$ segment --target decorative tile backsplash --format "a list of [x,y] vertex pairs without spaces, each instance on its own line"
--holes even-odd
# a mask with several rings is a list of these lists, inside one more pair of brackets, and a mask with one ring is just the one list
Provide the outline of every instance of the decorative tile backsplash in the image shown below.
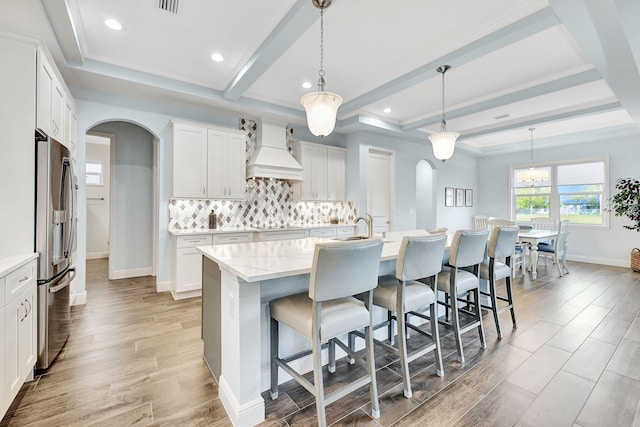
[[208,215],[212,210],[216,213],[218,226],[279,227],[301,225],[324,224],[330,222],[331,217],[337,217],[341,223],[353,223],[356,217],[356,207],[354,202],[292,202],[292,191],[291,184],[286,181],[262,179],[252,179],[247,181],[247,200],[241,201],[230,200],[190,199],[171,199],[169,205],[169,228],[181,229],[208,228]]

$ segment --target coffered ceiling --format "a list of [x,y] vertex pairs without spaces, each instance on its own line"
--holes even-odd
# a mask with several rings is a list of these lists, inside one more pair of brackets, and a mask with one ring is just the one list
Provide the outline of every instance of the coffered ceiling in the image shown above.
[[[528,148],[529,127],[536,127],[536,139],[541,145],[573,143],[618,133],[637,132],[640,122],[640,3],[636,0],[461,0],[435,1],[415,0],[335,0],[325,13],[325,69],[328,90],[341,94],[345,100],[338,114],[337,134],[364,130],[383,133],[427,144],[427,134],[438,130],[441,113],[441,77],[435,70],[440,65],[449,64],[453,67],[446,75],[446,101],[448,129],[460,132],[459,147],[480,155]],[[310,0],[178,0],[176,14],[158,8],[165,0],[3,0],[0,29],[40,38],[47,44],[72,91],[90,90],[188,106],[194,105],[277,118],[302,127],[306,120],[298,98],[315,88],[319,63],[319,11]],[[115,32],[103,24],[109,18],[118,20],[124,29]],[[223,54],[223,62],[211,61],[211,53]],[[313,88],[304,90],[302,82],[311,82]]]

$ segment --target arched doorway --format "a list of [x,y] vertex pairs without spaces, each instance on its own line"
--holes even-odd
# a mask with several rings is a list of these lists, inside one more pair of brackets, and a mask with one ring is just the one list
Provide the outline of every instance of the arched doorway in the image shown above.
[[[89,128],[87,135],[108,135],[111,141],[109,165],[103,166],[110,171],[110,189],[107,203],[109,211],[108,255],[109,263],[109,279],[119,279],[142,276],[156,276],[157,208],[157,157],[156,138],[146,129],[136,124],[123,121],[107,121]],[[87,227],[92,227],[90,212],[92,201],[87,196]],[[87,148],[87,166],[92,162]],[[87,183],[87,195],[89,195],[89,183]],[[87,229],[87,238],[92,234]],[[87,168],[87,180],[89,175]]]
[[426,160],[420,160],[416,166],[416,229],[424,229],[435,228],[437,225],[436,182],[436,170],[431,163]]

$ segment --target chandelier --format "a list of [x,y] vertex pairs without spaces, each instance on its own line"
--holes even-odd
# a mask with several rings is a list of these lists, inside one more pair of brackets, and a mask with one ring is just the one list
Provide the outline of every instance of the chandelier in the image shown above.
[[332,0],[312,0],[313,5],[320,9],[320,66],[318,84],[318,90],[301,96],[300,102],[306,112],[308,127],[311,133],[322,138],[328,135],[334,130],[336,121],[337,111],[343,101],[342,97],[335,93],[325,91],[326,82],[324,78],[325,74],[323,67],[324,51],[324,24],[323,22],[324,10],[331,5]]
[[453,155],[455,148],[455,142],[459,136],[459,132],[448,132],[446,128],[445,107],[445,73],[452,67],[449,65],[444,65],[437,68],[437,72],[442,74],[442,116],[440,132],[431,134],[428,138],[431,141],[434,155],[438,159],[444,161],[448,159]]
[[532,187],[537,183],[540,183],[549,179],[549,171],[546,169],[534,168],[533,163],[533,132],[536,128],[529,128],[530,134],[530,162],[529,169],[516,172],[516,177],[517,181],[521,182],[528,185]]

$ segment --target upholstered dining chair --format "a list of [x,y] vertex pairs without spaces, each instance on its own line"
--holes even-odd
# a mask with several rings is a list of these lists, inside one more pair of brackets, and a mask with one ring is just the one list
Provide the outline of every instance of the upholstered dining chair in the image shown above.
[[[271,399],[278,398],[278,368],[281,368],[315,396],[318,422],[321,427],[326,426],[325,406],[368,384],[370,394],[372,418],[379,418],[380,414],[375,371],[372,332],[372,312],[373,290],[377,285],[380,260],[383,244],[379,238],[354,241],[317,243],[315,248],[308,292],[297,294],[276,299],[270,302],[271,324]],[[366,375],[352,381],[327,395],[324,390],[322,368],[322,344],[330,341],[338,345],[352,358],[366,369]],[[286,357],[279,357],[279,324],[287,325],[301,335],[312,341],[312,349]],[[365,356],[360,358],[336,337],[361,328],[365,330]],[[313,384],[291,367],[288,363],[310,354],[313,359]],[[364,303],[352,295],[365,293]]]
[[[515,246],[515,251],[512,257],[510,266],[512,271],[512,277],[516,278],[515,277],[517,271],[519,267],[524,275],[526,272],[526,261],[527,249],[528,245],[525,243],[516,241]],[[496,227],[503,227],[514,226],[517,224],[513,221],[504,219],[490,219],[488,222],[489,230],[492,230]]]
[[552,259],[556,266],[560,276],[570,273],[566,263],[566,252],[567,240],[569,232],[568,228],[569,224],[569,220],[561,220],[558,227],[558,235],[552,244],[546,243],[542,243],[538,244],[538,253],[539,257],[545,258],[545,265],[548,258]]
[[442,234],[447,232],[449,228],[445,227],[436,227],[438,228],[428,229],[426,230],[428,233],[433,235],[438,234]]
[[[487,246],[488,259],[484,261],[480,265],[480,279],[488,281],[488,292],[480,290],[480,294],[490,297],[491,306],[483,305],[481,306],[492,311],[494,318],[498,337],[502,339],[502,334],[499,314],[505,310],[510,309],[512,318],[513,328],[517,328],[511,283],[512,268],[511,263],[515,250],[515,246],[520,230],[518,226],[512,225],[510,226],[495,226],[491,232]],[[506,292],[506,296],[501,296],[497,295],[496,284],[500,279],[505,279]],[[498,301],[507,302],[506,306],[498,307]]]
[[[444,293],[444,300],[437,303],[444,305],[451,316],[451,324],[453,326],[459,362],[465,363],[462,341],[462,334],[476,327],[479,334],[481,347],[485,349],[485,340],[479,294],[479,267],[484,259],[489,230],[458,230],[454,235],[450,247],[449,261],[437,278],[437,289]],[[460,312],[473,316],[473,320],[465,325],[461,325]],[[465,303],[465,308],[460,307],[460,303]],[[463,268],[468,268],[472,271],[467,271]],[[465,298],[471,294],[472,298]],[[471,311],[470,306],[475,307]]]
[[[443,233],[432,236],[411,237],[405,236],[402,240],[397,260],[395,276],[383,276],[374,291],[373,300],[374,305],[384,308],[390,314],[387,321],[374,326],[374,329],[387,326],[388,342],[377,340],[375,342],[400,358],[405,398],[411,398],[412,394],[408,364],[427,353],[433,351],[436,363],[436,372],[439,377],[444,375],[438,329],[437,300],[434,290],[438,274],[442,268],[442,259],[447,237]],[[407,348],[407,327],[429,338],[431,343],[408,354]],[[407,322],[409,313],[430,320],[430,334],[426,333],[422,329]],[[397,347],[392,345],[392,326],[394,319],[397,326]],[[416,311],[429,309],[428,317]],[[350,338],[350,347],[353,348],[353,343]],[[421,283],[419,279],[430,284]]]

